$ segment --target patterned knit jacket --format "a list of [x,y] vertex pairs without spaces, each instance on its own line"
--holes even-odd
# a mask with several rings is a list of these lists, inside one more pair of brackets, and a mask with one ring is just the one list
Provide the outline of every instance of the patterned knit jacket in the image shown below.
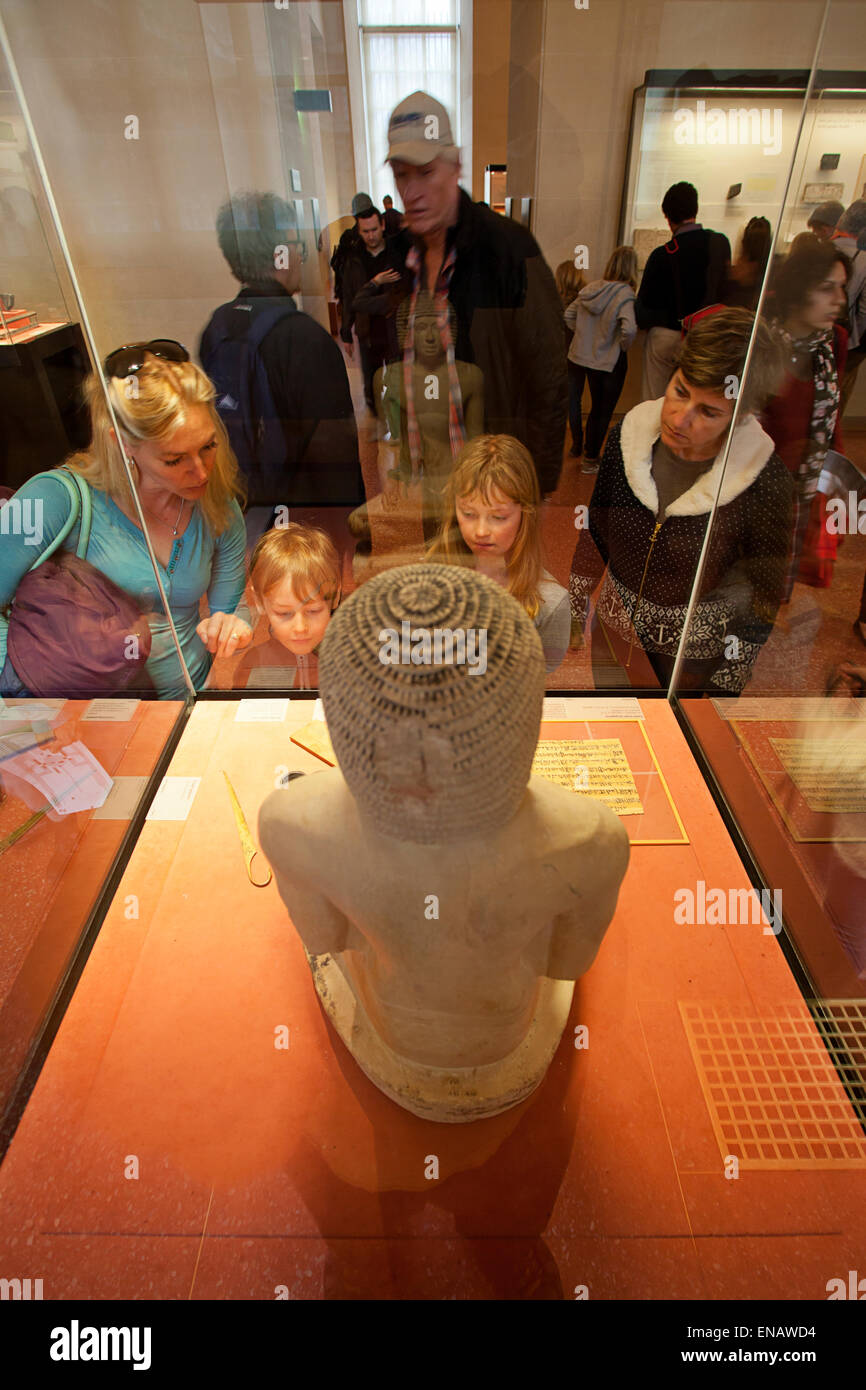
[[573,616],[584,619],[590,594],[603,577],[596,613],[609,628],[628,641],[636,640],[646,651],[676,655],[710,513],[722,482],[699,594],[688,632],[684,655],[688,659],[719,663],[709,667],[711,685],[729,693],[738,693],[746,683],[756,656],[770,632],[781,599],[792,528],[792,485],[789,473],[774,452],[774,443],[751,414],[735,431],[723,478],[723,450],[689,490],[673,501],[662,524],[657,524],[658,496],[651,469],[653,447],[660,435],[662,399],[638,404],[610,433],[589,509],[589,525],[581,531],[572,562],[570,592]]

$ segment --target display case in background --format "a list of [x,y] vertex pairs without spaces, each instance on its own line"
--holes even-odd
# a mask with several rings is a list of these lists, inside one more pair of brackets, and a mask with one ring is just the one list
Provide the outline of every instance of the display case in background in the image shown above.
[[0,485],[15,489],[40,469],[56,465],[71,451],[88,443],[87,420],[80,397],[80,386],[90,368],[86,347],[72,308],[68,283],[57,250],[57,239],[47,213],[44,195],[4,54],[0,50],[0,420]]
[[[730,70],[648,71],[633,96],[625,176],[619,219],[619,242],[634,245],[641,274],[652,250],[668,241],[671,234],[660,209],[665,190],[687,171],[699,194],[700,223],[726,235],[736,258],[745,226],[752,217],[767,217],[775,237],[774,256],[784,256],[818,204],[832,200],[845,207],[864,196],[866,176],[866,72],[853,69],[842,71],[734,71]],[[845,415],[860,426],[866,421],[866,382],[860,381]]]

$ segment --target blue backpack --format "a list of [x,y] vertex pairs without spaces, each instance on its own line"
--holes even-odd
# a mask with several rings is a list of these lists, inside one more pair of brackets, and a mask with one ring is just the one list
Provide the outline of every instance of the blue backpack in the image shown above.
[[[285,499],[288,483],[285,432],[275,406],[260,348],[268,334],[282,318],[297,311],[290,301],[255,314],[247,302],[223,305],[214,315],[205,334],[211,340],[207,356],[202,355],[202,366],[216,387],[216,407],[228,433],[230,443],[248,485],[248,505],[277,504]],[[244,313],[249,319],[248,329],[242,336],[230,331],[237,326],[237,313]]]

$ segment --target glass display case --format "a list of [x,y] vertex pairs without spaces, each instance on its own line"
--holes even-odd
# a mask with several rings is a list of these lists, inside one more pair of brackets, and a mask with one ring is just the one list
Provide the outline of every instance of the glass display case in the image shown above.
[[[744,29],[738,2],[580,5],[556,0],[294,0],[274,4],[149,0],[45,4],[1,0],[0,205],[14,185],[36,218],[0,260],[9,295],[75,331],[78,356],[57,410],[67,434],[32,445],[0,478],[15,494],[0,512],[0,596],[11,633],[39,570],[12,559],[39,507],[54,540],[64,525],[54,471],[65,457],[90,491],[97,614],[110,591],[135,648],[135,678],[83,676],[94,637],[77,602],[45,690],[7,639],[0,670],[0,874],[5,886],[0,998],[3,1122],[1,1258],[27,1233],[42,1263],[46,1299],[419,1298],[818,1299],[862,1249],[866,1111],[865,608],[866,416],[849,284],[865,253],[813,213],[862,200],[866,49],[844,3],[765,4]],[[473,1124],[440,1124],[384,1095],[326,1003],[321,971],[349,948],[313,947],[296,931],[261,845],[260,807],[288,786],[333,786],[339,689],[319,699],[318,644],[367,583],[423,560],[479,571],[509,591],[538,631],[547,677],[532,773],[560,790],[604,800],[620,819],[630,855],[615,914],[533,1097]],[[325,814],[305,827],[339,892],[315,898],[323,940],[376,859],[333,842]],[[9,460],[43,416],[16,386],[2,433]],[[539,998],[558,975],[537,944],[520,966]],[[403,891],[412,839],[394,844],[394,892]],[[495,937],[502,911],[486,905],[468,935]],[[481,204],[487,170],[502,171],[495,198],[511,217]],[[35,642],[64,596],[64,560]],[[670,272],[666,317],[649,289]],[[82,510],[56,552],[79,548]],[[746,234],[757,218],[765,229],[759,256]],[[439,178],[445,212],[428,233]],[[434,925],[435,884],[419,898]],[[0,354],[21,349],[10,322]],[[677,259],[700,243],[706,263]]]

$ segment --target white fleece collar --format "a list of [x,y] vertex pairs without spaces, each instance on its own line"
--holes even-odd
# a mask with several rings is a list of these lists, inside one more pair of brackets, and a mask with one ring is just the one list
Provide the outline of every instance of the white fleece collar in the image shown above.
[[[653,446],[660,436],[660,424],[663,399],[641,403],[626,414],[621,426],[621,448],[626,478],[635,496],[655,515],[658,511],[658,493],[651,469]],[[719,505],[725,505],[734,500],[754,482],[775,450],[774,442],[751,413],[735,429],[719,498]],[[710,468],[699,476],[693,486],[673,502],[665,516],[688,516],[706,514],[712,509],[722,473],[723,448]]]

